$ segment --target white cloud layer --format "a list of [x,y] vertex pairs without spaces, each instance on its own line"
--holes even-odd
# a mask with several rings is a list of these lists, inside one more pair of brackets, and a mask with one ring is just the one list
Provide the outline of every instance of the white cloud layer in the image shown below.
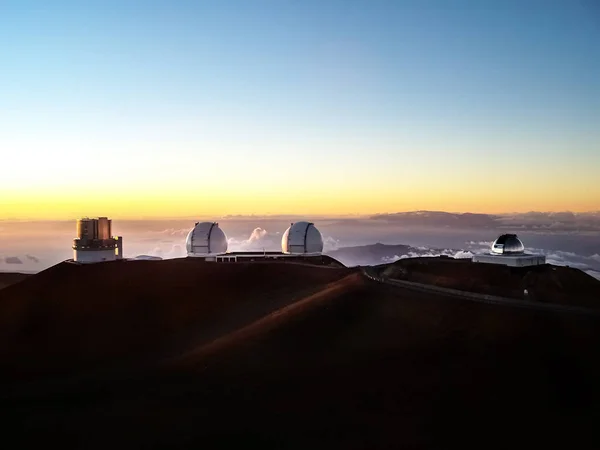
[[281,249],[281,232],[276,232],[272,233],[261,227],[256,227],[251,233],[249,237],[245,239],[241,239],[237,237],[232,237],[228,238],[228,251],[252,251],[256,250],[275,251]]

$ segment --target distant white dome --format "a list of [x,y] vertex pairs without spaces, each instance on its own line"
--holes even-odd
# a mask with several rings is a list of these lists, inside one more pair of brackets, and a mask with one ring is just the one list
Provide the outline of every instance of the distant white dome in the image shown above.
[[305,222],[297,222],[292,224],[285,232],[282,238],[282,249],[283,253],[292,254],[297,254],[320,253],[323,251],[323,242],[322,235],[314,225],[313,223]]
[[205,256],[211,254],[218,254],[227,252],[227,238],[224,232],[219,227],[217,223],[213,222],[198,222],[195,226],[189,233],[186,239],[186,248],[188,256]]
[[516,234],[503,234],[497,238],[492,245],[490,250],[492,254],[504,255],[513,254],[523,254],[525,249],[523,244]]

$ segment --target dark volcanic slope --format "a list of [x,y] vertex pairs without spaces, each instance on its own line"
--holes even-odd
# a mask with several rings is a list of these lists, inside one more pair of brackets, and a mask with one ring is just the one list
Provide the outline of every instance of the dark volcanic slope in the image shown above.
[[466,259],[440,258],[412,258],[398,261],[387,266],[380,266],[383,275],[392,278],[456,289],[481,293],[522,299],[524,289],[528,289],[529,297],[532,301],[596,308],[600,308],[600,281],[578,269],[548,265],[516,268],[493,264],[474,263]]
[[32,275],[29,274],[17,273],[8,273],[0,272],[0,290],[11,285],[19,282]]
[[350,273],[349,269],[331,269],[271,263],[218,265],[192,259],[158,261],[126,261],[84,266],[62,263],[27,279],[21,283],[0,291],[0,373],[5,377],[13,373],[27,374],[61,372],[104,365],[120,365],[147,359],[154,361],[162,353],[170,357],[174,352],[185,351],[186,347],[219,336],[322,287]]
[[[285,314],[269,317],[237,333],[226,341],[206,346],[198,352],[196,361],[187,358],[182,364],[191,369],[196,367],[206,379],[226,380],[227,386],[219,389],[220,393],[235,402],[236,408],[249,416],[243,420],[246,427],[259,429],[264,437],[273,434],[285,441],[291,436],[298,447],[309,446],[312,440],[333,445],[358,446],[365,448],[422,444],[443,448],[484,439],[486,449],[503,439],[534,438],[538,446],[563,436],[581,443],[593,438],[600,391],[596,380],[600,372],[595,355],[600,340],[599,323],[590,319],[538,313],[436,298],[372,284],[357,280],[346,290],[327,297],[315,296],[304,304],[289,306]],[[195,410],[196,418],[217,427],[230,413],[223,411],[220,418],[206,417],[202,411]],[[261,413],[249,414],[257,404]],[[501,425],[504,436],[496,435]]]
[[[4,439],[15,436],[21,445],[60,442],[62,447],[93,448],[425,448],[541,448],[562,445],[572,448],[599,448],[597,426],[600,398],[597,350],[600,344],[599,320],[585,317],[480,304],[408,291],[366,280],[358,272],[277,264],[269,268],[286,284],[332,277],[337,281],[307,294],[281,308],[221,334],[216,340],[192,340],[182,347],[189,351],[164,360],[163,370],[103,383],[67,386],[58,392],[18,392],[7,387],[0,394],[0,419],[5,427]],[[215,264],[210,270],[209,286],[235,283],[239,270],[253,271],[242,287],[226,287],[236,300],[221,298],[221,306],[256,301],[263,289],[268,291],[270,277],[261,274],[266,264],[238,268]],[[153,310],[166,315],[176,296],[164,298],[147,290]],[[143,306],[142,300],[134,308],[116,311],[132,318]],[[140,336],[151,338],[153,330],[147,327],[139,331]],[[179,270],[167,269],[162,276],[179,276]],[[123,301],[126,297],[115,294],[113,302]],[[130,295],[139,281],[130,281]],[[132,279],[124,267],[120,276]],[[53,284],[49,278],[45,288],[52,289]],[[193,307],[190,301],[182,309]]]

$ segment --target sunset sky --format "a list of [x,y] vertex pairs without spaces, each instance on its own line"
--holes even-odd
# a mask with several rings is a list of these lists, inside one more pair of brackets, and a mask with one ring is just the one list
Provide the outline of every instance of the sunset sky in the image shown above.
[[600,210],[600,8],[594,0],[438,0],[311,0],[118,1],[0,0],[0,218],[68,219],[84,215],[108,215],[114,218],[198,216],[232,214],[336,214],[390,212],[420,209],[483,212]]

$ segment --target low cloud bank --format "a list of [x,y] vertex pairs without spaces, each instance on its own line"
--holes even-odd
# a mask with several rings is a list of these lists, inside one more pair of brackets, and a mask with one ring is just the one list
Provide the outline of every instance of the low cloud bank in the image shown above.
[[185,257],[187,254],[185,250],[184,245],[178,244],[174,244],[169,247],[165,248],[158,246],[147,252],[147,256],[156,257],[163,259],[169,259]]
[[0,272],[13,272],[34,273],[45,268],[41,267],[40,260],[38,257],[29,254],[23,255],[0,255]]
[[484,229],[499,229],[540,231],[551,233],[560,232],[565,233],[594,232],[600,232],[600,212],[575,213],[571,212],[536,212],[501,214],[495,215],[471,213],[452,213],[440,211],[412,211],[387,214],[377,214],[367,219],[372,221],[398,224],[404,226],[433,227],[440,228],[467,229],[471,228]]
[[600,271],[592,270],[588,270],[587,273],[597,279],[600,280]]
[[256,227],[251,233],[248,238],[230,237],[228,240],[228,251],[274,251],[281,250],[281,240],[282,232],[272,232],[260,227]]
[[340,248],[340,241],[330,236],[324,236],[323,239],[324,247],[323,251],[326,252],[332,251],[336,250]]
[[[228,240],[228,247],[229,251],[262,251],[263,249],[266,251],[281,251],[281,242],[283,235],[281,231],[272,232],[260,227],[256,227],[251,233],[249,237],[245,239],[237,237],[230,237]],[[331,236],[323,235],[324,252],[337,250],[340,246],[340,241]]]
[[559,266],[566,266],[579,269],[600,280],[600,261],[594,257],[597,255],[589,257],[570,252],[558,251],[549,251],[542,249],[531,248],[526,250],[532,253],[545,254],[547,263]]

